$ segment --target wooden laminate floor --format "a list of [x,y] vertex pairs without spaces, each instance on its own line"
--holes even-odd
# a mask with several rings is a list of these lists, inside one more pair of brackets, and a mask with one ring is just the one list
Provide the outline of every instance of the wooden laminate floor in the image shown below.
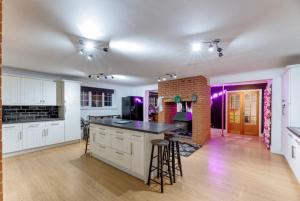
[[4,201],[149,201],[202,201],[239,201],[243,200],[250,201],[300,201],[300,187],[285,160],[282,156],[270,154],[257,137],[245,137],[237,135],[222,137],[214,135],[208,144],[187,158],[183,159],[184,176],[173,186],[167,185],[164,194],[158,193],[156,187],[149,188],[141,181],[107,165],[93,158],[81,157],[84,150],[84,144],[75,144],[4,159]]

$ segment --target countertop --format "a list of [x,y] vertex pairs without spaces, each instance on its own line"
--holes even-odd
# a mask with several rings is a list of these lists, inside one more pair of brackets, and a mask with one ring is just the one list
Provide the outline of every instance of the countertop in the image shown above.
[[[91,124],[95,124],[112,127],[137,131],[150,133],[154,134],[158,134],[178,128],[179,127],[173,124],[160,123],[150,122],[127,120],[131,122],[122,124],[115,122],[122,121],[124,120],[120,119],[103,119],[101,120],[91,120],[90,122]],[[125,120],[123,121],[128,121],[126,120]]]
[[289,130],[297,136],[300,137],[300,127],[287,127],[288,129]]
[[65,119],[63,118],[42,118],[38,119],[24,119],[18,120],[4,121],[1,123],[6,124],[22,123],[38,122],[53,121],[60,121]]

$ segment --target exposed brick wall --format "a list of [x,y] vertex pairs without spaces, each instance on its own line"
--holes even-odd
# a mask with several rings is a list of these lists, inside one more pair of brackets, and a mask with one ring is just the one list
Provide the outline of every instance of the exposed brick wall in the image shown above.
[[[0,114],[2,118],[2,62],[3,62],[2,57],[2,2],[3,4],[2,0],[0,0],[0,79]],[[4,200],[3,199],[3,180],[2,163],[2,119],[1,117],[0,119],[0,201]]]
[[210,97],[210,87],[207,80],[204,76],[198,76],[194,77],[180,79],[161,82],[158,85],[158,95],[164,97],[164,111],[159,113],[158,118],[159,122],[170,122],[169,115],[170,104],[167,102],[172,102],[174,96],[180,96],[182,100],[191,100],[192,95],[194,94],[198,96],[198,101],[192,104],[193,117],[192,132],[193,133],[192,138],[193,141],[200,144],[205,144],[206,140],[210,138]]

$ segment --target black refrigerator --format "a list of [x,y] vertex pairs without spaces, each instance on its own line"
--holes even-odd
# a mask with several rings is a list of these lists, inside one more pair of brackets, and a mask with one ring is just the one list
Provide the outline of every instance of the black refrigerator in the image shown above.
[[133,96],[130,96],[126,97],[122,97],[122,119],[131,120],[136,120],[143,121],[143,97]]

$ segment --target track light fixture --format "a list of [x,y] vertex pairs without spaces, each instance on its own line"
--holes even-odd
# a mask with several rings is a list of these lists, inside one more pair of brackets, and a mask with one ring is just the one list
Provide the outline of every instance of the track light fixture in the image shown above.
[[99,74],[92,74],[88,75],[88,78],[93,79],[93,78],[98,80],[103,79],[114,79],[114,76],[112,75],[110,75],[102,73],[97,73]]
[[[222,57],[223,55],[223,51],[222,53],[223,49],[218,45],[221,43],[221,39],[213,39],[215,40],[207,41],[202,42],[202,44],[207,44],[208,46],[208,51],[210,52],[214,52],[215,48],[216,49],[219,57]],[[198,52],[202,49],[203,49],[201,45],[199,44],[201,43],[194,43],[191,48],[193,52]]]
[[108,51],[109,53],[109,42],[99,41],[91,40],[83,38],[80,38],[78,41],[78,45],[77,45],[79,50],[79,54],[84,56],[88,59],[86,60],[91,60],[96,56],[97,52],[102,51],[107,53]]
[[165,81],[169,79],[176,79],[177,77],[178,76],[174,73],[168,73],[164,75],[158,77],[158,82]]
[[211,41],[208,41],[202,43],[209,44],[209,49],[208,47],[209,52],[213,52],[215,47],[216,47],[217,52],[219,57],[222,57],[223,55],[222,51],[224,50],[220,47],[219,46],[219,45],[221,41],[221,39],[215,39]]

